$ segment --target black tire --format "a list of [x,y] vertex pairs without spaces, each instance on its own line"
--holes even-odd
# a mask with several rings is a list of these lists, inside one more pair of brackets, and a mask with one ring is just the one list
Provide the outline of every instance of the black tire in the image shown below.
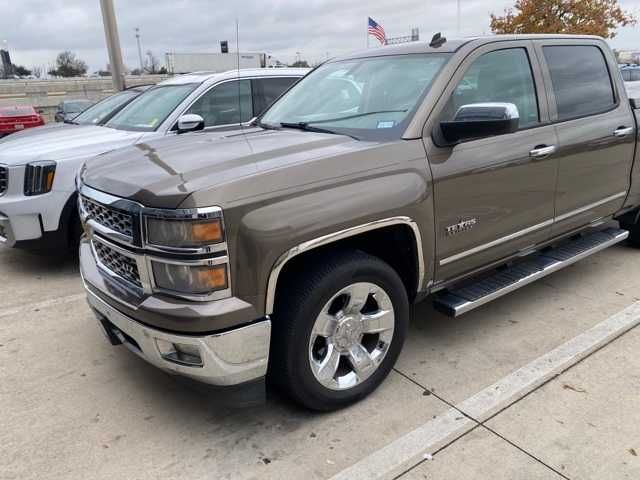
[[621,228],[629,231],[629,236],[627,240],[629,244],[635,247],[640,247],[640,225],[636,224],[629,224],[621,223],[620,226]]
[[[279,289],[273,319],[269,380],[278,386],[297,403],[315,411],[332,411],[361,400],[375,390],[387,376],[393,367],[403,346],[409,324],[410,312],[407,293],[402,281],[394,269],[378,258],[359,251],[331,252],[304,263],[304,269],[291,273]],[[370,282],[383,289],[390,299],[393,306],[395,321],[392,338],[385,356],[375,371],[367,379],[347,390],[333,390],[322,385],[313,374],[308,357],[311,332],[316,319],[322,308],[334,295],[350,285],[359,282]]]

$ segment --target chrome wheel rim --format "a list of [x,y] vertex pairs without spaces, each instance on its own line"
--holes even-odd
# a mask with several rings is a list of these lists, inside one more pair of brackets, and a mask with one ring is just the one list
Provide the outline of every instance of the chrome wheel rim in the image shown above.
[[389,296],[381,287],[372,283],[362,282],[349,285],[338,292],[325,304],[313,325],[309,342],[309,360],[312,371],[317,381],[325,387],[332,390],[347,390],[363,382],[377,370],[388,352],[393,336],[395,321],[393,305]]

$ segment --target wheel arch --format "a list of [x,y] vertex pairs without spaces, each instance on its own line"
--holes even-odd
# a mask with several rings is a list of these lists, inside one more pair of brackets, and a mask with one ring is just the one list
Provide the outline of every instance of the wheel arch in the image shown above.
[[[402,229],[411,241],[409,246],[414,254],[409,265],[414,269],[410,272],[399,272],[409,292],[414,294],[425,290],[425,265],[421,232],[418,225],[412,218],[405,216],[397,216],[370,222],[345,229],[306,241],[291,248],[281,255],[274,264],[268,276],[265,305],[265,315],[273,315],[277,289],[286,267],[292,266],[294,259],[301,260],[302,256],[311,253],[316,253],[320,248],[348,246],[354,248],[365,247],[361,250],[368,251],[365,241],[369,239],[372,234],[392,234]],[[377,256],[388,261],[383,254]],[[397,265],[391,265],[397,270]],[[402,258],[400,255],[395,258]]]

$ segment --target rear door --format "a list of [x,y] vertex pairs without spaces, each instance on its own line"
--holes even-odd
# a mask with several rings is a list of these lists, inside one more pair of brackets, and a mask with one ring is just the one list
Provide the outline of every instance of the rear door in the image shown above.
[[628,192],[635,141],[634,119],[629,103],[621,100],[626,96],[619,90],[618,71],[612,56],[605,54],[605,46],[602,42],[586,40],[536,41],[537,54],[544,66],[543,72],[550,99],[550,117],[555,126],[558,142],[556,156],[558,163],[558,176],[555,209],[554,235],[560,235],[598,220],[615,212],[621,207]]
[[[425,131],[432,133],[424,140],[433,177],[436,220],[437,280],[447,280],[530,248],[534,245],[549,238],[553,221],[557,164],[554,155],[537,155],[538,150],[556,145],[555,129],[549,122],[546,97],[542,85],[542,78],[532,41],[494,42],[478,48],[463,61],[431,116]],[[516,104],[520,118],[519,130],[514,133],[466,141],[454,146],[443,144],[438,140],[439,123],[452,119],[457,109],[463,105],[487,102],[504,102]]]

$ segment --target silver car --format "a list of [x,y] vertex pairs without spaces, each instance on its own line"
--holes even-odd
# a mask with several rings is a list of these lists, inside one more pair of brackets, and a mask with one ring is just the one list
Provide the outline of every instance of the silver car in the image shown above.
[[143,143],[156,138],[198,130],[217,132],[221,135],[238,127],[260,113],[295,82],[307,73],[309,69],[254,69],[219,73],[201,72],[172,78],[144,92],[103,125],[74,125],[56,124],[14,134],[0,141],[0,244],[38,248],[50,250],[73,246],[79,238],[79,222],[75,207],[75,176],[86,159],[121,147]]

